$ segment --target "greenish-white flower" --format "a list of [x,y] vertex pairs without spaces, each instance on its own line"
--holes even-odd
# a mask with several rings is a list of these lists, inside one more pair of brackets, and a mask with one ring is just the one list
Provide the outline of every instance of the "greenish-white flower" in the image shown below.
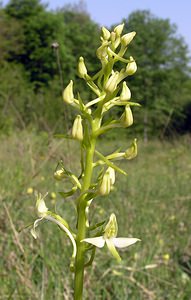
[[114,71],[108,80],[105,86],[105,90],[110,93],[112,93],[116,90],[119,76],[119,72],[117,70],[115,73]]
[[124,27],[124,23],[117,25],[114,29],[115,34],[116,32],[117,37],[119,37],[120,36],[122,32]]
[[76,245],[76,243],[72,234],[69,229],[69,227],[66,221],[58,215],[48,210],[48,209],[45,203],[44,199],[48,193],[47,192],[43,198],[40,192],[37,196],[36,206],[38,215],[40,218],[36,220],[35,220],[32,230],[31,228],[31,233],[34,238],[37,239],[37,235],[36,228],[43,219],[49,220],[50,221],[58,225],[67,235],[70,239],[72,243],[73,247],[73,252],[72,257],[74,258],[76,255],[77,250]]
[[102,32],[102,36],[104,40],[109,40],[110,36],[110,33],[108,29],[104,27],[101,28]]
[[73,138],[78,140],[81,141],[83,140],[83,132],[82,119],[80,115],[77,115],[74,121],[72,129],[72,136]]
[[73,87],[73,82],[71,79],[70,81],[66,88],[64,89],[63,94],[63,100],[67,103],[69,104],[73,103],[75,99],[74,100]]
[[125,151],[124,158],[128,159],[129,160],[130,160],[136,157],[137,155],[137,139],[133,139],[135,140],[133,141],[131,146]]
[[64,169],[59,169],[54,172],[54,177],[55,179],[60,181],[61,180],[66,177],[66,173],[65,173]]
[[120,100],[122,101],[126,101],[130,100],[131,96],[131,92],[127,85],[125,81],[123,83],[122,91],[120,96]]
[[103,195],[108,195],[110,193],[111,189],[115,182],[115,170],[113,168],[109,167],[108,168],[103,176],[99,189],[99,191],[100,195],[105,196]]
[[100,236],[92,238],[87,238],[82,240],[81,242],[86,242],[95,246],[99,248],[103,248],[105,244],[106,244],[109,250],[114,257],[120,262],[121,258],[116,248],[124,248],[129,246],[132,245],[138,241],[140,241],[140,239],[134,238],[129,238],[119,237],[117,238],[118,227],[116,217],[114,213],[112,213],[108,222],[105,228],[103,236]]
[[84,58],[82,57],[79,58],[78,69],[78,74],[80,78],[84,78],[84,80],[86,75],[87,77],[87,70],[84,60]]
[[136,34],[136,32],[134,31],[129,33],[128,33],[122,36],[121,39],[121,44],[125,46],[128,46],[129,44],[133,39]]
[[126,127],[124,128],[131,126],[133,123],[133,115],[131,109],[129,105],[126,105],[125,108],[125,110],[120,119],[120,121],[123,127]]
[[137,70],[137,65],[133,57],[131,55],[130,58],[130,62],[127,64],[126,69],[126,74],[129,76],[134,74]]

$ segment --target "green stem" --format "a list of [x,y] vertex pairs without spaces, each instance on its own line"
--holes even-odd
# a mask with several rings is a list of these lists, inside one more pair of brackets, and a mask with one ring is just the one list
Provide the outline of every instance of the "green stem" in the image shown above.
[[[85,245],[82,241],[86,236],[86,216],[85,211],[87,204],[85,197],[86,197],[86,193],[83,193],[89,189],[91,182],[92,175],[93,169],[93,160],[95,149],[96,140],[94,136],[90,140],[90,146],[87,148],[86,153],[86,157],[84,175],[82,187],[81,191],[81,195],[78,199],[77,207],[78,211],[77,234],[76,239],[77,249],[77,253],[75,263],[75,270],[74,293],[74,300],[82,300],[83,288],[84,275],[85,259]],[[92,133],[99,126],[97,121],[92,126]]]

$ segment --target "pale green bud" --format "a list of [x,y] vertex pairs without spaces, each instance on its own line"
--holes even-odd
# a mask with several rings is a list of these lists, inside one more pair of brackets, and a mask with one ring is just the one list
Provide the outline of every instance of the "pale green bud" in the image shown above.
[[121,44],[126,47],[127,46],[128,46],[133,39],[136,34],[136,32],[134,31],[129,33],[128,33],[122,36],[121,39]]
[[124,155],[124,159],[125,158],[129,160],[135,158],[137,155],[137,139],[134,139],[133,143],[132,144],[129,149],[126,150]]
[[109,174],[111,186],[112,185],[115,183],[115,170],[111,167],[109,167],[106,172]]
[[63,94],[63,99],[66,103],[70,104],[74,102],[73,86],[73,82],[71,79],[70,81],[66,88],[64,89]]
[[130,57],[130,61],[127,65],[126,70],[127,75],[133,75],[137,70],[137,65],[132,56]]
[[103,177],[100,185],[99,190],[100,195],[105,196],[103,195],[108,195],[110,193],[111,187],[111,182],[109,174],[106,172]]
[[104,41],[102,45],[98,48],[96,52],[97,56],[100,60],[104,60],[108,58],[107,47],[108,49],[108,42],[106,41]]
[[110,93],[114,92],[117,87],[118,80],[119,74],[119,72],[114,72],[110,77],[107,82],[105,86],[105,90]]
[[115,42],[116,38],[116,33],[112,31],[111,34],[110,39],[112,43]]
[[62,169],[58,169],[60,170],[56,170],[54,173],[54,178],[57,180],[61,180],[66,177],[65,171]]
[[130,100],[131,96],[131,92],[127,85],[125,81],[123,83],[122,91],[120,96],[120,100],[122,101],[126,101]]
[[131,109],[129,105],[126,105],[125,110],[120,119],[120,121],[123,127],[128,127],[132,125],[133,123],[133,115]]
[[79,77],[85,79],[85,77],[87,74],[87,69],[84,62],[84,58],[82,57],[79,58],[78,69],[78,73]]
[[102,27],[101,31],[102,29],[102,36],[104,40],[109,40],[110,36],[110,34],[109,30],[104,27]]
[[72,136],[73,138],[78,140],[81,141],[83,140],[83,132],[82,119],[80,115],[77,115],[74,121],[72,129]]
[[109,167],[108,168],[103,176],[99,189],[100,194],[103,195],[108,195],[110,192],[112,187],[115,182],[115,170],[113,168]]
[[117,37],[119,37],[120,36],[122,32],[124,27],[124,23],[123,23],[119,25],[114,28],[114,32],[115,32]]

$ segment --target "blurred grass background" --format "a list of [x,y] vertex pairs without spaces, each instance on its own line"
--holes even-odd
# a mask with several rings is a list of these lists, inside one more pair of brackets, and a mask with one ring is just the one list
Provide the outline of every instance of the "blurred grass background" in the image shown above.
[[[140,140],[138,144],[139,151],[137,159],[120,163],[130,176],[124,177],[118,174],[115,188],[109,197],[100,197],[93,203],[90,218],[92,222],[101,221],[109,216],[111,212],[115,212],[118,218],[119,236],[131,236],[141,238],[141,242],[125,250],[120,252],[123,259],[122,264],[117,264],[106,249],[97,251],[95,260],[92,268],[87,268],[85,279],[84,299],[126,299],[189,300],[191,293],[191,238],[190,234],[191,218],[191,192],[190,188],[191,176],[191,144],[190,136],[185,136],[169,142],[151,141],[145,144]],[[36,219],[34,191],[39,191],[43,194],[49,192],[46,201],[48,207],[54,209],[68,220],[72,227],[75,228],[75,210],[70,198],[64,201],[58,192],[65,189],[64,183],[56,182],[52,175],[60,158],[71,170],[77,172],[78,168],[78,158],[77,143],[52,138],[45,133],[38,133],[26,131],[18,131],[8,137],[0,136],[0,161],[1,202],[0,223],[0,252],[3,256],[0,263],[0,299],[35,299],[57,299],[72,299],[72,281],[73,275],[69,270],[69,259],[72,249],[69,241],[63,233],[53,224],[46,222],[40,224],[39,231],[40,239],[34,240],[31,235],[30,228],[24,228]],[[98,146],[102,153],[108,154],[119,147],[119,140],[102,139]],[[126,149],[132,141],[124,138],[120,143],[122,149]]]

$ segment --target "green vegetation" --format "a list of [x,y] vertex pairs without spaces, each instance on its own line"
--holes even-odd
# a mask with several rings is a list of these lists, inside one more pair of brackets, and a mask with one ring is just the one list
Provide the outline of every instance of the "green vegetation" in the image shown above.
[[[123,167],[127,170],[130,175],[126,178],[121,175],[117,175],[117,186],[121,188],[113,191],[110,196],[105,198],[101,197],[94,205],[93,221],[100,216],[102,220],[109,213],[115,211],[118,218],[119,228],[119,235],[139,236],[143,240],[130,250],[120,251],[123,261],[120,265],[109,256],[107,250],[97,251],[95,262],[91,271],[85,279],[85,299],[130,299],[134,300],[143,299],[159,299],[181,300],[189,299],[191,291],[191,281],[187,272],[190,272],[190,245],[191,207],[190,185],[191,175],[190,150],[190,138],[186,137],[171,143],[154,141],[145,145],[140,140],[138,159],[123,163]],[[71,244],[54,225],[47,223],[41,226],[40,234],[44,236],[42,242],[39,238],[36,242],[29,233],[29,228],[21,229],[34,221],[35,211],[35,203],[34,190],[45,193],[48,187],[49,195],[46,201],[48,207],[56,207],[56,211],[61,214],[67,219],[72,216],[71,205],[66,201],[63,206],[63,201],[57,192],[63,189],[58,181],[57,185],[52,175],[57,163],[57,154],[73,170],[78,169],[76,155],[77,143],[73,142],[69,145],[63,140],[52,139],[43,133],[38,136],[35,132],[28,133],[24,131],[13,135],[7,139],[1,137],[0,166],[1,196],[1,247],[0,252],[4,254],[1,263],[1,279],[0,299],[72,299],[71,284],[72,280],[69,268],[68,256],[71,252]],[[101,142],[99,146],[102,152],[106,154],[118,146],[118,140],[105,143]],[[124,148],[129,144],[124,140],[120,142]]]

